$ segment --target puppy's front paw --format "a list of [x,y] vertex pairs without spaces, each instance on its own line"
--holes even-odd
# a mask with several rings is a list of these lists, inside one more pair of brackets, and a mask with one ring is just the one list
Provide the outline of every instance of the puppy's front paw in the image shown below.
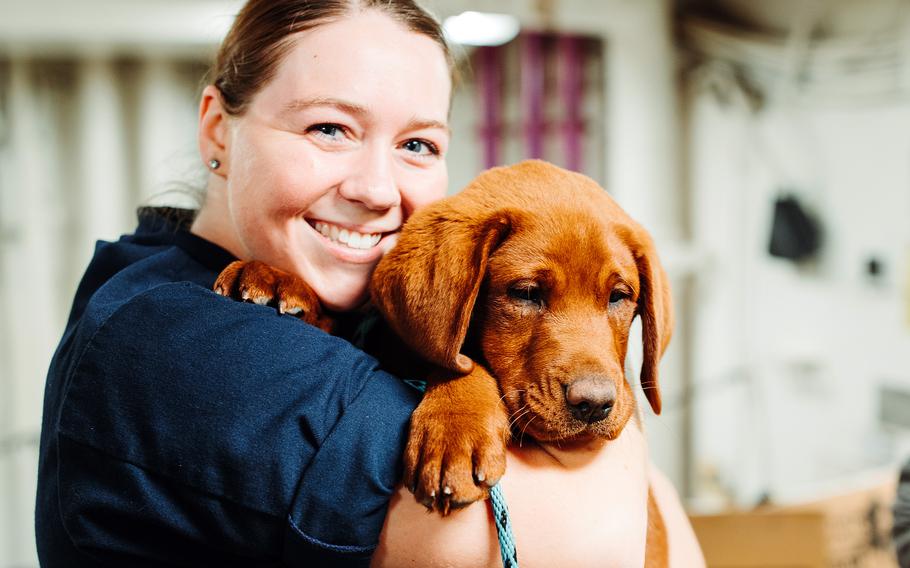
[[498,388],[493,384],[494,393],[493,397],[477,397],[475,392],[470,392],[470,375],[430,387],[421,403],[412,416],[409,439],[405,455],[405,483],[417,500],[429,509],[445,516],[452,511],[488,497],[490,488],[494,486],[504,474],[506,445],[509,433],[507,414],[498,397]]
[[273,305],[282,313],[296,315],[308,323],[327,331],[331,331],[332,320],[324,315],[318,298],[313,290],[301,278],[258,261],[235,261],[226,267],[218,277],[213,288],[216,293],[239,300],[264,305]]

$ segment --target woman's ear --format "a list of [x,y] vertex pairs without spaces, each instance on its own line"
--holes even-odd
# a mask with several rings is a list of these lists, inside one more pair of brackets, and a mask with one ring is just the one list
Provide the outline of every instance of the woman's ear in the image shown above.
[[[230,164],[227,158],[228,122],[228,116],[224,109],[220,91],[213,85],[207,85],[203,91],[200,102],[199,113],[198,144],[200,155],[212,173],[225,177],[229,171]],[[218,166],[212,168],[213,160],[217,160]]]

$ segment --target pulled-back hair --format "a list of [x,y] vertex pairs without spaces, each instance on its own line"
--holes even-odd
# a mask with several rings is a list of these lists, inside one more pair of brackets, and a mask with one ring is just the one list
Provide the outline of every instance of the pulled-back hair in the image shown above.
[[209,75],[210,81],[220,91],[224,110],[231,116],[242,115],[252,99],[273,77],[284,56],[293,46],[293,36],[298,33],[342,18],[346,15],[367,10],[376,10],[388,15],[411,31],[429,37],[440,46],[454,73],[454,61],[439,23],[413,0],[249,0],[240,11],[221,46]]

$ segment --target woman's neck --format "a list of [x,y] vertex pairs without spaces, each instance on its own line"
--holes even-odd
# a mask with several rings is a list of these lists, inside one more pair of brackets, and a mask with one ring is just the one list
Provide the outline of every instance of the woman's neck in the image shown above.
[[220,246],[240,259],[245,259],[247,255],[244,255],[245,250],[233,229],[225,184],[221,177],[211,176],[206,192],[205,200],[190,229],[192,233]]

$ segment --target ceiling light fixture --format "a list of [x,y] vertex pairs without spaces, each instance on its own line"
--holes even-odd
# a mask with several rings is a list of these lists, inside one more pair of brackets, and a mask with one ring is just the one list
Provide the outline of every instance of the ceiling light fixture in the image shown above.
[[513,16],[505,14],[484,13],[473,11],[467,11],[457,15],[446,18],[443,25],[445,36],[451,42],[463,45],[478,46],[493,46],[505,44],[513,39],[518,35],[520,28],[519,20]]

